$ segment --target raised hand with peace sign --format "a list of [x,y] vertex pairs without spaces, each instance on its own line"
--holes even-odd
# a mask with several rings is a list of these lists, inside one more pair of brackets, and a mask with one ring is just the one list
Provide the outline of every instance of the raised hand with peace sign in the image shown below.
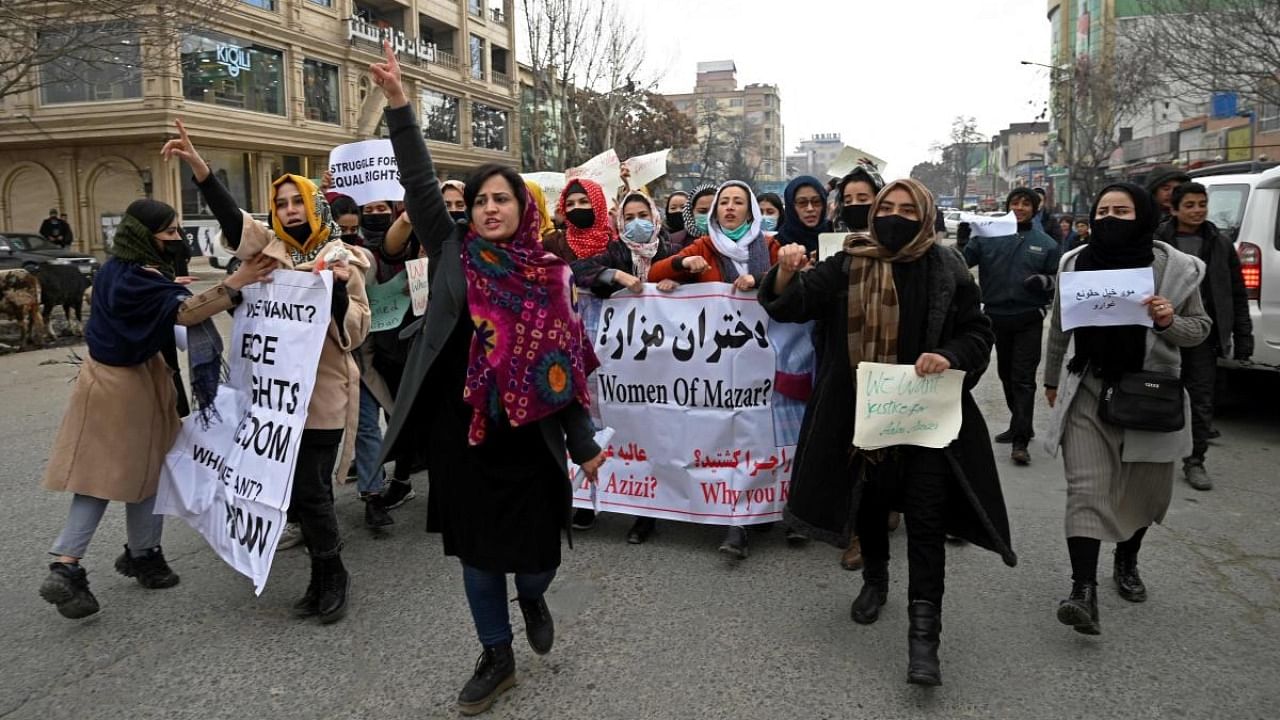
[[370,68],[374,82],[382,91],[387,100],[388,108],[397,108],[407,106],[409,102],[404,90],[400,65],[390,42],[383,41],[385,62],[371,64]]
[[210,174],[210,169],[208,165],[195,148],[180,118],[176,122],[176,127],[179,134],[178,138],[167,141],[160,152],[166,161],[176,156],[186,162],[191,168],[197,182],[203,182]]

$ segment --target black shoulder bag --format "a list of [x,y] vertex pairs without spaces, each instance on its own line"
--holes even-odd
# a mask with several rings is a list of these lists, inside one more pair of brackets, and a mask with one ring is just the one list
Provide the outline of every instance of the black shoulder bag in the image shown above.
[[1182,430],[1185,424],[1183,383],[1180,378],[1156,372],[1141,371],[1125,373],[1117,380],[1105,382],[1099,406],[1101,420],[1123,428],[1153,432],[1174,432]]

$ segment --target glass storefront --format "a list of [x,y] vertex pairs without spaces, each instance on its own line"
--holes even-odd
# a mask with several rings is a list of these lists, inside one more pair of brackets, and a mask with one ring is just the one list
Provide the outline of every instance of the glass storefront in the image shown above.
[[[213,173],[230,192],[239,207],[249,212],[253,212],[251,185],[251,156],[244,152],[202,148],[201,153]],[[182,192],[182,213],[184,218],[213,216],[195,184],[190,172],[181,172]]]
[[185,35],[180,46],[184,95],[188,100],[278,115],[286,115],[284,57],[283,52],[224,34],[213,32]]
[[473,145],[478,148],[491,150],[506,151],[508,146],[507,112],[481,103],[473,103],[472,110]]
[[41,104],[71,103],[133,99],[142,97],[140,35],[131,27],[105,25],[100,27],[81,26],[67,32],[40,32],[38,42],[41,48],[57,48],[71,46],[71,50],[63,51],[51,50],[59,56],[39,68],[42,75]]
[[421,117],[424,137],[428,140],[459,144],[459,98],[430,90],[422,90],[421,95]]
[[340,123],[340,101],[339,70],[337,66],[313,60],[305,60],[304,65],[304,93],[307,118],[316,121],[335,124]]

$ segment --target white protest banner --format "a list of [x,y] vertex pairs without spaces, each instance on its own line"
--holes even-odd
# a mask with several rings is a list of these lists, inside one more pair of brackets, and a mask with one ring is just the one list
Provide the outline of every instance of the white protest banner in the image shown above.
[[332,190],[351,197],[357,204],[362,205],[376,201],[403,201],[403,187],[399,181],[398,165],[390,141],[386,139],[374,139],[337,146],[331,150],[329,169],[332,176]]
[[565,171],[566,181],[578,178],[583,178],[595,181],[601,185],[607,198],[614,196],[623,185],[620,173],[620,162],[616,153],[612,148],[584,162],[581,166]]
[[370,332],[378,332],[395,329],[403,322],[405,314],[412,302],[407,279],[407,270],[403,270],[385,283],[366,285],[366,292],[371,314]]
[[196,412],[187,417],[162,469],[155,512],[180,517],[200,533],[223,560],[253,581],[257,595],[265,585],[290,501],[293,476],[321,352],[330,320],[332,272],[317,273],[277,270],[270,282],[243,287],[243,301],[236,309],[229,347],[230,382],[219,387],[215,414],[206,425]]
[[428,304],[429,290],[428,259],[424,258],[406,260],[405,266],[413,311],[414,316],[422,316],[425,312]]
[[[736,293],[728,283],[703,283],[683,286],[672,293],[661,293],[648,284],[642,294],[621,293],[605,301],[594,340],[602,365],[597,372],[598,390],[594,399],[606,427],[613,430],[595,492],[600,510],[710,524],[754,524],[779,520],[787,498],[794,447],[778,448],[774,433],[773,398],[776,363],[767,316],[753,294]],[[575,486],[575,506],[592,507],[592,488],[579,481]]]
[[533,172],[521,174],[523,179],[534,182],[542,189],[547,205],[548,212],[554,214],[559,198],[567,182],[565,173],[551,172]]
[[630,187],[637,190],[666,175],[668,171],[668,157],[671,152],[670,148],[655,152],[630,158],[626,162],[630,175],[629,181]]
[[1129,269],[1063,272],[1058,275],[1062,328],[1065,332],[1078,327],[1131,325],[1154,326],[1144,301],[1155,294],[1154,270],[1150,267]]
[[819,261],[824,260],[835,255],[843,250],[845,241],[849,234],[845,232],[838,232],[834,233],[819,233]]
[[885,162],[868,152],[849,146],[845,146],[837,157],[829,166],[827,172],[828,176],[841,179],[859,165],[874,164],[876,172],[882,172],[885,168]]
[[1015,235],[1017,231],[1017,221],[1012,211],[1002,216],[989,216],[963,212],[960,215],[960,222],[969,223],[973,237],[1003,237]]
[[876,363],[863,361],[857,367],[855,407],[857,412],[853,445],[868,450],[898,445],[913,445],[934,448],[944,448],[957,438],[962,424],[961,399],[965,373],[956,369],[921,377],[917,375],[913,365]]

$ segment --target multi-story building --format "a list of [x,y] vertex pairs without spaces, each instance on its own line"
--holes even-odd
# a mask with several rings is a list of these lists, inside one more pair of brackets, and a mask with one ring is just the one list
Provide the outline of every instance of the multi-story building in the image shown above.
[[769,84],[749,84],[742,88],[738,88],[736,64],[731,60],[698,63],[695,89],[690,93],[666,95],[667,99],[694,121],[700,148],[678,148],[671,173],[677,186],[685,189],[714,170],[701,167],[709,137],[722,164],[737,161],[754,170],[756,183],[777,183],[785,180],[787,172],[783,157],[784,135],[778,86]]
[[825,181],[827,177],[827,170],[843,150],[844,146],[840,133],[822,133],[801,141],[793,154],[787,156],[787,171],[791,176],[809,175]]
[[1002,185],[1006,190],[1015,187],[1041,187],[1046,180],[1045,153],[1048,142],[1049,123],[1045,122],[1013,123],[992,139],[988,170],[999,177]]
[[[380,93],[371,84],[367,65],[380,59],[384,38],[396,48],[433,157],[443,176],[456,176],[485,161],[518,165],[519,143],[513,0],[227,0],[227,9],[209,16],[206,26],[182,32],[168,48],[141,47],[140,36],[121,32],[121,61],[108,67],[46,66],[38,71],[55,73],[36,90],[0,99],[0,229],[33,230],[52,206],[68,212],[81,250],[102,250],[104,225],[137,197],[152,196],[180,208],[186,221],[207,214],[186,168],[160,158],[159,151],[181,117],[195,144],[244,209],[266,213],[270,180],[286,171],[319,178],[331,147],[380,134]],[[160,63],[142,63],[143,53],[165,57]]]

